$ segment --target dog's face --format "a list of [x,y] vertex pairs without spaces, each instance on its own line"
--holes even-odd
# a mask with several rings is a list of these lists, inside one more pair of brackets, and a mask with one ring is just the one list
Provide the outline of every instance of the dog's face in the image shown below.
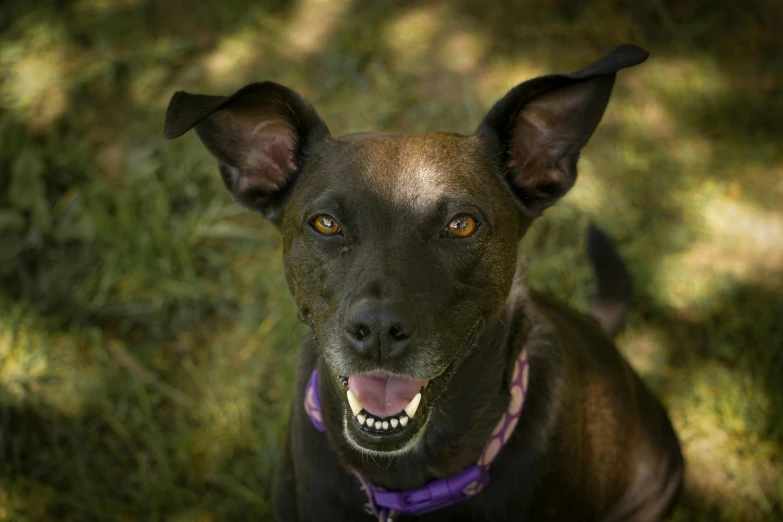
[[359,451],[389,455],[411,450],[426,431],[430,415],[455,372],[471,370],[460,366],[483,326],[502,311],[515,272],[517,244],[532,219],[562,196],[575,182],[577,157],[603,115],[617,70],[645,60],[645,51],[625,45],[593,65],[574,74],[541,77],[517,86],[492,108],[474,135],[370,133],[333,138],[312,107],[292,90],[273,83],[252,84],[229,98],[176,93],[170,104],[166,123],[166,137],[175,137],[194,127],[207,147],[218,160],[225,184],[240,202],[260,212],[279,226],[283,236],[286,278],[303,320],[312,328],[329,375],[324,376],[343,398],[343,435]]
[[480,139],[442,134],[420,135],[365,134],[327,141],[310,159],[306,171],[281,216],[286,272],[290,288],[304,320],[313,328],[333,381],[345,401],[345,436],[359,448],[382,452],[409,449],[427,423],[429,412],[462,356],[469,350],[483,324],[500,310],[506,298],[515,269],[520,213],[501,178],[497,175]]

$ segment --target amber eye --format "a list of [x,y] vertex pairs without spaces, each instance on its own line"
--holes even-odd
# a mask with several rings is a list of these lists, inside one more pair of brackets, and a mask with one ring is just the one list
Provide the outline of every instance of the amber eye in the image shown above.
[[325,214],[323,214],[316,217],[313,221],[312,226],[317,232],[323,235],[334,235],[340,232],[341,228],[340,226],[334,218]]
[[460,214],[449,222],[445,230],[448,235],[459,238],[466,238],[474,234],[478,228],[478,223],[472,216],[465,214]]

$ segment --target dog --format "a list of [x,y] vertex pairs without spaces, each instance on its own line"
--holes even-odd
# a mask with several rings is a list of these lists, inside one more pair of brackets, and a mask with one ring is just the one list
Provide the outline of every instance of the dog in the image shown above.
[[669,514],[681,488],[684,464],[677,437],[663,408],[615,348],[610,338],[620,327],[631,295],[627,272],[607,236],[591,228],[588,248],[599,282],[593,318],[527,288],[517,245],[532,222],[574,186],[579,155],[603,116],[618,70],[645,62],[648,52],[626,43],[578,72],[537,77],[516,86],[494,105],[471,136],[448,133],[363,133],[334,138],[313,107],[292,89],[270,82],[250,84],[229,97],[174,93],[167,111],[163,136],[174,139],[193,128],[218,163],[223,181],[236,200],[274,223],[282,234],[285,277],[301,319],[310,329],[299,354],[289,428],[275,478],[274,494],[277,515],[281,521],[659,521]]

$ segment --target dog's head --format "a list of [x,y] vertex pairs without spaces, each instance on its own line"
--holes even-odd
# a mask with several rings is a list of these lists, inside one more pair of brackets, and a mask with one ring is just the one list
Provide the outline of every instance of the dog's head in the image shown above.
[[389,455],[411,449],[421,437],[439,397],[484,326],[503,310],[515,273],[517,244],[532,220],[563,196],[575,182],[577,158],[603,115],[617,70],[643,62],[648,53],[628,44],[574,74],[539,77],[516,86],[492,108],[473,135],[368,133],[334,138],[311,105],[291,89],[269,82],[249,85],[228,98],[176,92],[168,108],[164,136],[174,138],[194,127],[205,146],[216,157],[225,184],[239,202],[261,213],[282,230],[287,281],[303,320],[312,328],[330,374],[322,376],[344,396],[343,431],[350,444],[363,451]]

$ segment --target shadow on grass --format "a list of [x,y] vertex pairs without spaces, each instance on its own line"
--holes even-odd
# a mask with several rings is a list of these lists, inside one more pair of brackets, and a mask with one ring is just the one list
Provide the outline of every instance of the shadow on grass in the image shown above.
[[[752,422],[760,438],[775,441],[783,450],[783,417],[779,416],[783,408],[783,388],[779,385],[783,380],[783,329],[779,320],[783,315],[783,286],[767,287],[760,284],[737,284],[710,301],[705,309],[696,312],[699,318],[688,317],[683,313],[656,305],[654,296],[649,294],[641,296],[636,322],[645,324],[661,333],[665,337],[669,365],[674,368],[695,367],[698,361],[714,361],[720,365],[745,375],[748,383],[765,389],[764,396],[770,400],[769,404],[732,404],[730,408],[744,408],[756,417],[760,414],[764,417],[764,423]],[[681,376],[675,375],[657,382],[660,390],[675,390],[688,383],[676,382]]]
[[[71,417],[44,403],[21,404],[0,398],[0,485],[3,503],[3,516],[10,520],[94,520],[248,520],[248,512],[260,521],[274,519],[270,499],[271,481],[278,439],[261,436],[258,447],[249,447],[227,438],[214,438],[208,448],[198,444],[199,421],[179,405],[168,403],[142,385],[135,386],[136,397],[121,397],[117,387],[107,384],[106,396],[99,402],[112,403],[112,408]],[[156,410],[146,419],[131,411],[138,419],[123,418],[116,406],[140,400]],[[260,397],[254,410],[255,428],[264,434],[268,414]],[[210,461],[205,469],[203,460]]]
[[[686,489],[677,520],[783,520],[783,499],[780,495],[779,470],[783,460],[783,396],[783,330],[779,319],[783,316],[783,285],[733,284],[699,311],[683,311],[660,306],[649,289],[644,289],[633,323],[656,331],[666,352],[664,367],[644,372],[645,380],[672,409],[672,418],[683,443],[687,462]],[[624,345],[633,348],[634,340],[626,338]],[[751,460],[754,450],[764,457]]]

